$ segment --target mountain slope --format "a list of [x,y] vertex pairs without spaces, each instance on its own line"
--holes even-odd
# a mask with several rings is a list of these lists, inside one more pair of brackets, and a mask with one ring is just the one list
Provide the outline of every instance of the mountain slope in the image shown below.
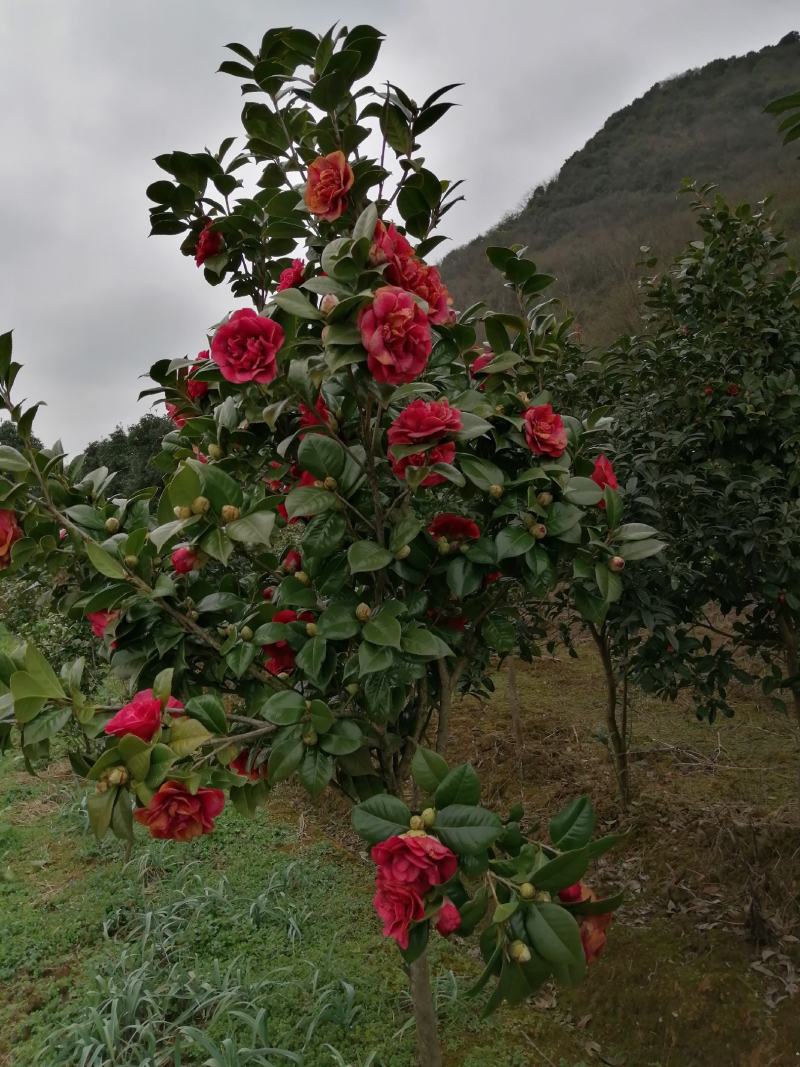
[[694,234],[686,197],[676,193],[684,177],[717,184],[726,199],[756,201],[771,194],[788,234],[800,234],[800,166],[791,147],[782,148],[773,118],[762,113],[767,102],[800,88],[800,36],[792,32],[778,44],[740,57],[721,59],[657,85],[627,107],[615,113],[588,143],[566,161],[556,179],[535,189],[520,213],[505,217],[495,228],[447,255],[439,266],[460,308],[482,298],[495,307],[511,310],[508,299],[484,255],[487,244],[525,244],[541,269],[558,276],[556,292],[578,316],[586,343],[601,344],[637,327],[638,315],[637,279],[641,245],[648,245],[660,259],[671,257]]

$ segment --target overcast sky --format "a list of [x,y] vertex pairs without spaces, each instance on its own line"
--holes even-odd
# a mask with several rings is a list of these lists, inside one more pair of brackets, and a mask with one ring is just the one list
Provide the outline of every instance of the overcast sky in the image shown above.
[[404,0],[400,3],[342,0],[0,0],[0,330],[15,327],[15,358],[27,365],[18,382],[28,397],[47,401],[36,426],[47,444],[59,436],[71,451],[148,411],[146,402],[137,405],[138,377],[158,358],[192,354],[205,347],[204,333],[232,304],[224,286],[209,288],[192,261],[179,255],[175,237],[148,238],[146,186],[160,175],[151,158],[174,148],[197,151],[239,130],[239,81],[215,72],[230,40],[256,46],[267,27],[290,23],[322,32],[337,18],[349,25],[369,21],[388,35],[372,80],[393,80],[418,99],[447,82],[466,82],[456,95],[460,104],[424,140],[430,165],[440,176],[467,178],[467,201],[450,212],[445,229],[458,244],[486,230],[591,137],[609,115],[643,93],[655,82],[717,58],[759,49],[800,26],[798,0],[673,0],[667,5],[648,0]]

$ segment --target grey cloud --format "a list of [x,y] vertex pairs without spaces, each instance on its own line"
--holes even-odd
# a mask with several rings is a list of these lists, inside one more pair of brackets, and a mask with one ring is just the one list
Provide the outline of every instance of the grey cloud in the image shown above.
[[458,244],[484,231],[585,142],[610,115],[657,81],[715,58],[759,48],[797,27],[795,0],[674,0],[669,6],[632,0],[544,2],[540,0],[504,0],[490,5],[478,0],[411,0],[393,5],[357,0],[335,4],[315,0],[287,3],[215,0],[4,0],[0,10],[0,45],[5,59],[0,74],[0,208],[2,223],[0,266],[0,329],[15,327],[16,356],[27,365],[19,383],[30,398],[47,400],[38,429],[47,440],[60,436],[71,450],[148,410],[136,401],[141,375],[156,358],[196,352],[204,345],[204,332],[232,303],[223,288],[211,289],[170,238],[148,239],[146,187],[158,174],[151,157],[177,146],[194,150],[236,131],[241,103],[236,81],[215,73],[228,40],[256,43],[267,26],[289,22],[322,31],[332,20],[373,22],[388,35],[374,79],[397,81],[418,98],[445,82],[466,82],[454,95],[460,105],[426,139],[429,161],[438,174],[466,178],[468,202],[452,211],[445,228]]

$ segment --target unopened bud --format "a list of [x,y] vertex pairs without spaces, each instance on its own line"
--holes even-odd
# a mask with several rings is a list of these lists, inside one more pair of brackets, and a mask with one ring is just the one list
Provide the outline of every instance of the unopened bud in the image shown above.
[[288,680],[290,676],[288,672],[284,671],[277,674],[278,679],[284,681]]
[[530,529],[531,534],[538,540],[544,539],[547,535],[547,527],[541,523],[535,523]]
[[536,496],[537,503],[543,508],[548,508],[553,502],[553,494],[548,491],[542,491]]
[[249,428],[249,420],[243,419],[238,425],[237,429],[243,431],[247,431]]
[[371,613],[370,606],[363,602],[356,607],[355,612],[356,617],[360,622],[364,623],[369,620]]
[[422,823],[424,827],[429,828],[434,825],[436,818],[436,813],[435,809],[430,807],[423,810],[421,814]]
[[533,899],[536,892],[534,885],[529,882],[525,882],[520,885],[519,890],[520,896],[524,899]]
[[208,512],[211,506],[209,499],[204,496],[197,496],[192,502],[190,506],[192,513],[196,515],[205,514]]
[[529,402],[529,394],[524,391],[519,391],[516,395],[522,403],[527,405]]
[[186,506],[177,506],[172,510],[176,518],[182,520],[191,518],[192,514],[191,509]]
[[492,484],[489,488],[489,495],[494,499],[500,499],[504,493],[503,487],[497,484]]
[[188,611],[188,616],[192,621],[196,621],[199,617],[199,613],[195,609]]
[[338,484],[335,478],[329,476],[324,479],[323,484],[324,489],[334,492],[338,489]]
[[125,565],[129,568],[136,568],[139,563],[139,557],[135,555],[130,554],[125,556],[123,561]]
[[107,792],[109,788],[109,782],[105,779],[100,779],[96,785],[96,792],[101,794]]
[[496,405],[495,408],[495,413],[499,415],[500,415],[504,414],[505,410],[505,409],[503,405]]
[[310,637],[315,637],[318,633],[318,627],[316,623],[312,622],[308,622],[305,627],[307,635]]
[[339,299],[335,294],[330,293],[323,295],[323,296],[320,302],[320,310],[322,314],[327,316],[339,303]]
[[233,623],[229,623],[225,628],[225,632],[228,637],[234,637],[237,633],[235,625]]
[[108,783],[113,786],[124,785],[129,779],[128,771],[123,767],[115,767],[110,772],[108,776]]
[[450,542],[444,537],[440,537],[442,538],[437,539],[437,547],[439,555],[445,555],[449,554],[450,550]]
[[404,545],[395,553],[394,558],[399,561],[407,558],[411,553],[411,548],[409,544]]
[[119,530],[120,526],[119,520],[115,517],[112,516],[105,520],[104,526],[108,533],[113,534]]
[[208,453],[209,457],[215,460],[221,460],[224,456],[224,450],[217,444],[213,443],[208,446]]
[[423,819],[418,815],[414,815],[410,817],[409,825],[410,830],[422,830],[424,827]]
[[246,625],[241,628],[240,633],[240,637],[245,641],[249,641],[253,640],[254,632],[251,627]]
[[324,346],[327,342],[327,339],[329,335],[330,330],[330,326],[324,326],[321,332],[321,340]]
[[519,963],[528,963],[531,959],[531,955],[530,950],[526,944],[519,940],[514,940],[509,947],[509,956],[512,961]]
[[221,509],[220,513],[223,523],[228,523],[237,520],[240,516],[240,509],[234,505],[226,504]]
[[550,893],[546,891],[538,891],[535,896],[535,900],[540,903],[550,903],[552,898]]
[[304,585],[310,585],[310,579],[307,573],[302,570],[299,570],[295,572],[294,576],[297,581]]
[[349,695],[354,696],[358,694],[360,688],[358,683],[350,683],[346,686],[346,690]]
[[303,734],[302,739],[307,746],[315,746],[318,742],[318,735],[316,729],[310,728]]
[[625,560],[620,556],[612,556],[608,562],[608,569],[615,573],[618,573],[624,570],[625,566]]

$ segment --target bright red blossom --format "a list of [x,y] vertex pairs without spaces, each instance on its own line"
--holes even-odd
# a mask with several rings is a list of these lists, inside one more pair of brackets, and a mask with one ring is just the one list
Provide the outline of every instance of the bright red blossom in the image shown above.
[[528,408],[524,413],[524,430],[527,443],[532,452],[538,455],[546,455],[557,459],[565,453],[567,445],[567,432],[562,419],[560,415],[554,412],[550,404],[544,404]]
[[167,781],[157,791],[147,806],[134,812],[135,819],[149,829],[151,835],[156,838],[188,841],[214,829],[214,820],[223,810],[225,800],[223,790],[210,788],[200,788],[192,795],[183,784],[175,781]]
[[307,182],[304,198],[310,212],[327,221],[335,221],[342,215],[347,206],[348,198],[347,194],[354,184],[353,172],[342,151],[336,151],[325,156],[319,157],[309,165]]
[[[104,731],[108,735],[120,737],[131,734],[148,743],[160,727],[162,710],[160,701],[153,693],[152,688],[137,693],[131,702],[121,708],[105,726]],[[168,709],[183,710],[183,704],[171,696],[166,705]]]
[[405,237],[397,229],[392,222],[387,227],[382,220],[377,220],[369,255],[369,261],[374,266],[379,266],[386,263],[394,264],[401,260],[410,258],[414,256],[413,248]]
[[495,355],[493,351],[487,350],[478,355],[472,362],[469,369],[470,376],[474,377],[493,361]]
[[413,887],[422,895],[434,886],[445,883],[456,873],[458,859],[453,852],[434,837],[424,834],[412,836],[406,834],[393,836],[373,847],[371,853],[373,861],[378,867],[378,880]]
[[450,406],[448,400],[438,401],[428,401],[418,398],[410,403],[393,421],[389,427],[387,437],[389,445],[407,445],[429,443],[458,432],[462,429],[461,410]]
[[330,411],[327,406],[323,396],[321,392],[312,408],[303,403],[298,403],[298,412],[300,416],[300,424],[301,428],[315,428],[321,425],[330,425],[332,416]]
[[[430,467],[438,463],[452,464],[455,457],[456,448],[454,442],[444,442],[425,451],[408,455],[398,459],[389,448],[387,455],[394,474],[401,480],[406,480],[406,472],[408,468]],[[441,484],[446,481],[444,476],[436,472],[432,472],[420,483],[424,488]]]
[[[207,394],[209,389],[209,384],[204,381],[198,381],[192,375],[193,368],[184,368],[180,373],[181,377],[186,379],[185,384],[187,394],[190,399],[196,400],[201,398]],[[203,363],[210,359],[210,355],[208,350],[198,352],[195,363]]]
[[257,781],[267,777],[267,766],[266,761],[258,766],[249,766],[251,751],[250,749],[243,749],[228,765],[229,769],[253,781]]
[[437,932],[441,935],[446,937],[458,930],[461,924],[461,917],[458,908],[449,899],[445,899],[442,904],[435,925]]
[[224,239],[221,233],[212,229],[213,225],[213,221],[209,220],[199,235],[195,248],[195,261],[197,266],[200,266],[208,259],[219,254],[224,249]]
[[427,532],[434,538],[444,538],[449,541],[457,542],[472,539],[480,538],[480,530],[477,524],[471,519],[451,513],[443,513],[435,517],[427,528]]
[[171,557],[171,562],[174,570],[180,574],[187,574],[196,569],[199,569],[200,563],[200,558],[198,552],[187,546],[181,546],[172,551]]
[[[600,454],[595,461],[593,471],[590,477],[602,490],[608,487],[614,490],[618,488],[618,481],[612,464],[604,454]],[[598,501],[598,506],[602,509],[606,508],[605,500]]]
[[293,259],[291,267],[284,269],[279,276],[279,281],[277,287],[278,292],[299,286],[302,282],[304,278],[305,268],[305,262],[301,259]]
[[233,313],[227,322],[218,328],[212,341],[211,357],[217,363],[224,378],[228,381],[241,384],[253,381],[268,385],[277,375],[276,355],[283,344],[285,335],[282,327],[271,318],[259,315],[253,309],[245,308]]
[[181,411],[176,405],[170,402],[165,403],[167,415],[177,428],[180,429],[186,424],[188,416],[186,412]]
[[370,262],[376,266],[386,264],[384,276],[387,283],[417,295],[429,304],[428,319],[435,324],[441,324],[449,321],[452,299],[437,269],[424,263],[413,254],[413,249],[405,237],[391,224],[387,227],[380,219],[376,225],[370,252]]
[[425,368],[432,348],[432,338],[427,316],[410,294],[395,286],[383,286],[376,291],[372,305],[360,312],[358,320],[363,345],[367,351],[367,367],[377,381],[395,385],[411,382],[420,375]]
[[384,882],[378,879],[376,893],[373,900],[374,908],[383,923],[383,936],[393,938],[400,948],[408,949],[411,925],[424,917],[425,907],[421,897],[415,889],[406,885]]
[[291,574],[302,568],[302,558],[299,552],[295,549],[291,549],[284,555],[281,566],[283,570]]
[[103,638],[107,629],[116,621],[120,613],[117,611],[94,611],[86,614],[86,618],[90,623],[94,636],[98,638]]

